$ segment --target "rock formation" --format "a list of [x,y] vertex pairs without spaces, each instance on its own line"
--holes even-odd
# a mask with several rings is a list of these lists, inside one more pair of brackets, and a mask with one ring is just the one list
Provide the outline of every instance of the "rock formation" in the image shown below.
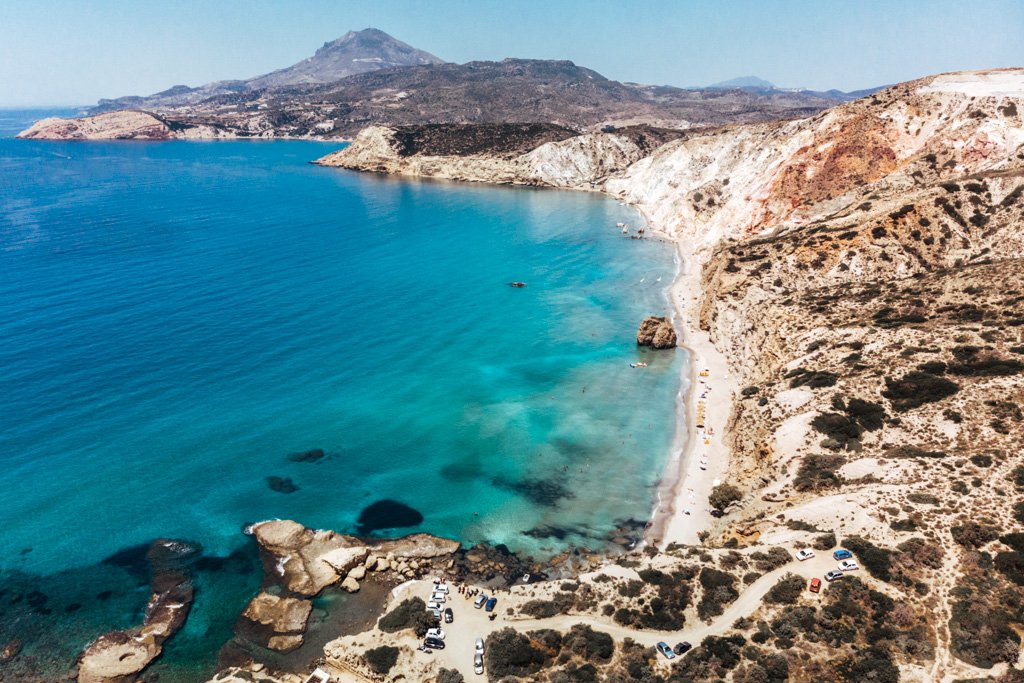
[[285,652],[295,649],[302,644],[306,627],[312,608],[312,603],[308,600],[291,597],[283,597],[263,592],[251,601],[241,617],[264,628],[254,628],[247,631],[246,636],[250,641],[273,650]]
[[637,346],[649,346],[655,349],[661,349],[674,348],[677,343],[677,336],[670,320],[665,317],[649,316],[642,321],[637,334]]
[[198,549],[179,541],[157,540],[147,554],[152,570],[151,590],[153,594],[147,606],[142,625],[136,629],[106,633],[87,646],[79,661],[78,683],[129,683],[161,654],[163,644],[185,623],[194,596],[194,592],[188,570],[189,561],[198,555]]

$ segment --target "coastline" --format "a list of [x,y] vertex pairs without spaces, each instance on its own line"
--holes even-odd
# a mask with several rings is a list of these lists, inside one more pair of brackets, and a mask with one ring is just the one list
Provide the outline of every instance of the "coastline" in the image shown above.
[[[701,276],[696,246],[690,241],[671,235],[652,222],[642,207],[634,205],[651,234],[672,243],[675,249],[676,274],[666,293],[670,307],[669,313],[680,340],[678,346],[687,353],[676,398],[675,430],[644,536],[644,542],[663,550],[670,544],[697,545],[700,541],[700,533],[709,529],[713,522],[707,500],[713,487],[728,471],[729,450],[725,443],[726,429],[736,387],[729,375],[726,360],[714,345],[708,334],[700,329],[698,308],[700,300]],[[704,409],[703,429],[698,427],[698,406]],[[693,457],[699,453],[707,457],[706,469],[701,469],[701,458]],[[607,197],[616,197],[602,190]]]

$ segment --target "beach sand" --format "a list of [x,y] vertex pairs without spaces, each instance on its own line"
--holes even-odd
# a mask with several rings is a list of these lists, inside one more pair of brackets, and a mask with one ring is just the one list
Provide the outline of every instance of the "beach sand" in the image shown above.
[[673,307],[673,320],[683,348],[690,354],[682,384],[683,397],[679,406],[677,436],[658,492],[646,541],[663,549],[673,543],[694,545],[699,543],[698,532],[708,529],[712,522],[708,497],[715,483],[721,481],[727,471],[729,453],[724,438],[733,400],[737,389],[735,380],[730,377],[726,360],[711,341],[708,333],[700,330],[698,311],[701,287],[701,273],[695,245],[683,240],[666,237],[676,243],[679,270],[669,292]]

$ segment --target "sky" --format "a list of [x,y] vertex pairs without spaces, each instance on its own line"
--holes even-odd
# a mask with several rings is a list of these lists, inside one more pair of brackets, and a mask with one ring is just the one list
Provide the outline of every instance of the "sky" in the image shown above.
[[176,84],[198,85],[215,80],[250,77],[295,63],[349,30],[375,27],[448,61],[497,60],[506,57],[568,59],[617,80],[680,86],[704,85],[739,76],[756,75],[783,87],[854,90],[893,83],[944,71],[1024,65],[1024,0],[740,0],[699,2],[687,0],[122,0],[0,0],[0,107],[88,105],[103,97],[150,94]]

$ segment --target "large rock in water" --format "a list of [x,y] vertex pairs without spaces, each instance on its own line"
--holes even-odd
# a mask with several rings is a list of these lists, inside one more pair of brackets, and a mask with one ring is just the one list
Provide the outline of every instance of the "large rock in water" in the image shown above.
[[315,596],[328,586],[337,582],[356,566],[364,563],[369,550],[360,540],[330,531],[313,531],[291,520],[275,520],[259,523],[251,528],[262,550],[271,557],[265,559],[265,567],[272,567],[277,576],[273,578],[287,591],[304,596]]
[[151,586],[152,596],[147,606],[142,625],[135,629],[104,634],[88,645],[79,660],[78,683],[131,683],[161,653],[163,643],[184,625],[194,596],[194,592],[188,568],[199,552],[198,547],[183,542],[162,539],[155,542],[146,554],[151,568]]
[[650,346],[655,349],[661,349],[674,348],[677,343],[677,336],[669,320],[665,317],[649,316],[642,321],[637,334],[637,344],[641,346]]
[[312,608],[311,601],[290,597],[283,597],[266,593],[260,593],[249,604],[241,617],[251,622],[253,627],[247,630],[247,638],[251,641],[268,648],[282,652],[293,650],[302,644],[305,630]]

